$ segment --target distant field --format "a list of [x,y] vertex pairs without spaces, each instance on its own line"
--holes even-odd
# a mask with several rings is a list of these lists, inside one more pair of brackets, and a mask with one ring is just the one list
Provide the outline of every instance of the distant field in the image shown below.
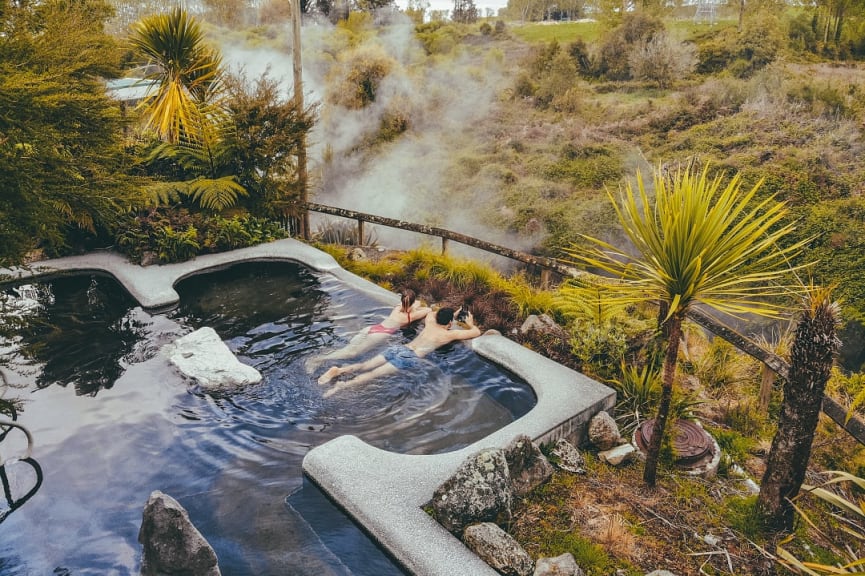
[[[560,43],[567,44],[581,37],[586,44],[596,41],[603,31],[603,25],[596,21],[556,22],[528,22],[524,24],[517,22],[510,23],[510,29],[513,34],[523,40],[530,43],[546,43],[555,39]],[[718,14],[714,22],[710,23],[705,21],[695,22],[692,17],[664,19],[667,29],[675,38],[684,39],[697,32],[701,32],[714,27],[730,26],[736,24],[736,19],[725,14]]]
[[524,24],[514,23],[510,24],[510,30],[516,36],[529,43],[546,43],[555,39],[560,43],[569,43],[579,38],[588,43],[593,41],[600,35],[601,25],[595,21],[580,21],[578,22],[567,22],[555,23],[551,22],[541,23],[528,23]]

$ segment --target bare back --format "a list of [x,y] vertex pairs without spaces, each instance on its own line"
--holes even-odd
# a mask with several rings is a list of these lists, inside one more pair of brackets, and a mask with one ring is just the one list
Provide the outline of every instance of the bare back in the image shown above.
[[421,306],[416,302],[406,312],[401,305],[397,305],[392,309],[387,318],[381,321],[381,325],[391,328],[399,328],[407,326],[417,320],[424,319],[431,310],[430,308]]
[[473,324],[473,319],[469,318],[469,329],[462,329],[454,330],[450,329],[450,325],[441,325],[437,323],[432,315],[428,316],[424,327],[420,334],[406,346],[411,349],[416,353],[418,357],[423,357],[438,348],[456,340],[463,340],[473,338],[480,335],[480,330]]

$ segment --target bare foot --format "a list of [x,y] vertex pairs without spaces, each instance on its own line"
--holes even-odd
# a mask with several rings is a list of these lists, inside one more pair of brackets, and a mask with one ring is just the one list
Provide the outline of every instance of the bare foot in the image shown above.
[[323,385],[329,383],[332,379],[339,375],[339,367],[334,366],[330,368],[323,374],[318,378],[318,384]]

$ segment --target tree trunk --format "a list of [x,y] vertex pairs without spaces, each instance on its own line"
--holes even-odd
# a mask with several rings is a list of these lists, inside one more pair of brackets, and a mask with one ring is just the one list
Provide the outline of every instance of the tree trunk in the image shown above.
[[769,529],[773,531],[789,531],[793,528],[794,512],[790,500],[798,494],[806,472],[825,388],[839,344],[836,332],[838,318],[835,306],[827,300],[807,310],[798,324],[791,352],[791,365],[788,378],[784,385],[784,395],[778,427],[767,461],[767,465],[762,481],[757,506]]
[[678,352],[682,329],[682,315],[677,313],[670,317],[662,328],[662,332],[666,338],[667,345],[664,364],[661,399],[652,434],[647,450],[643,480],[649,487],[654,487],[656,483],[657,466],[661,447],[664,436],[668,418],[674,380],[677,364]]
[[767,365],[763,364],[761,368],[761,385],[758,398],[759,413],[763,415],[767,415],[773,386],[775,381],[775,373]]

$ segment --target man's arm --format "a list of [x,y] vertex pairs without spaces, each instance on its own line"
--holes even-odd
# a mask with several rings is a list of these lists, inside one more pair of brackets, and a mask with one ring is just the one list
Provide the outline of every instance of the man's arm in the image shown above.
[[451,340],[467,340],[479,336],[481,332],[474,322],[473,314],[469,311],[465,319],[465,323],[469,327],[466,329],[452,329],[447,332]]

